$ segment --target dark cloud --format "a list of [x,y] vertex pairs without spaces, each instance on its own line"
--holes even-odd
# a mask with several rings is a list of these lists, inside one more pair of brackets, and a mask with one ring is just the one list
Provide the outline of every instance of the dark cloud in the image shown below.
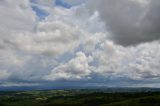
[[160,23],[159,21],[160,17],[159,13],[160,7],[160,1],[158,0],[151,0],[153,1],[147,0],[97,0],[91,0],[89,5],[90,5],[93,10],[98,10],[103,21],[105,22],[107,30],[109,30],[112,34],[111,38],[117,43],[122,45],[129,46],[127,45],[138,44],[144,42],[146,42],[156,40],[160,38]]

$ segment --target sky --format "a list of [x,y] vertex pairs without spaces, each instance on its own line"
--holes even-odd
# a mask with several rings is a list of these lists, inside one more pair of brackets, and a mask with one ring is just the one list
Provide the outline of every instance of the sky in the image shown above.
[[50,88],[79,87],[155,87],[160,88],[160,13],[159,15],[160,4],[160,0],[0,0],[0,77],[0,88],[14,88],[18,87],[41,88],[45,89]]

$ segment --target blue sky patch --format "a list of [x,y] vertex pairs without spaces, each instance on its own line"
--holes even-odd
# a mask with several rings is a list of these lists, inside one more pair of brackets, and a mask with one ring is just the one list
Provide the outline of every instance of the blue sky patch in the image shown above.
[[66,8],[71,8],[73,6],[67,3],[62,0],[56,0],[55,4],[58,6],[60,6]]
[[48,13],[41,9],[35,6],[32,6],[32,8],[36,13],[36,15],[41,19],[39,20],[43,20],[46,16],[50,15]]

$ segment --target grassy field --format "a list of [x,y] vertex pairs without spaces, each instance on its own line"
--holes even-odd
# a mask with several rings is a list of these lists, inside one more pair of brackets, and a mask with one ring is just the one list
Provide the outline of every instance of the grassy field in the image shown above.
[[0,106],[160,106],[160,92],[108,92],[96,90],[49,90],[47,91],[15,91],[11,92],[7,91],[1,91],[0,94]]

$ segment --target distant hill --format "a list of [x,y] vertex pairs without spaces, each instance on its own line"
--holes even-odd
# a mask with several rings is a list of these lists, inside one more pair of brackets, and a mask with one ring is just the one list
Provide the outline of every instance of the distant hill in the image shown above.
[[104,86],[99,87],[95,86],[91,87],[89,86],[87,87],[73,86],[57,87],[49,87],[47,88],[39,86],[31,87],[25,87],[21,86],[23,87],[0,87],[0,91],[26,91],[41,90],[60,90],[58,89],[65,90],[80,89],[80,90],[82,89],[86,89],[84,90],[88,89],[93,91],[95,90],[96,92],[96,90],[100,91],[111,92],[160,92],[160,88],[155,88],[139,87],[135,88],[131,87],[104,87],[106,86],[102,87]]

